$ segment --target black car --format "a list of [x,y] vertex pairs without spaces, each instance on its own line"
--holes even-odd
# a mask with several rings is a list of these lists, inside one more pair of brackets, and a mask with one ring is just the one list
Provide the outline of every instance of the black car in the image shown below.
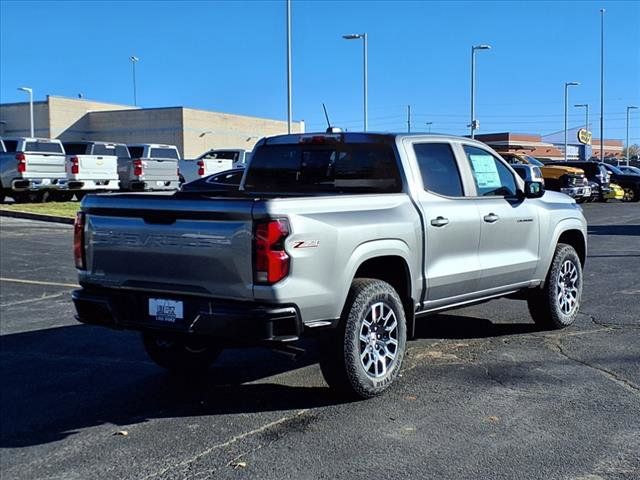
[[592,193],[594,190],[594,183],[597,184],[598,200],[601,201],[606,201],[606,196],[610,191],[610,176],[607,170],[602,163],[593,161],[569,161],[565,162],[561,161],[552,161],[550,162],[543,162],[547,165],[560,165],[569,166],[582,169],[592,188]]
[[204,178],[198,179],[183,185],[180,191],[187,192],[222,192],[238,190],[240,184],[244,173],[244,168],[233,168],[233,169],[222,171]]
[[603,163],[601,165],[605,168],[610,175],[612,182],[618,184],[624,191],[624,196],[622,201],[631,202],[636,202],[640,201],[640,176],[631,174],[626,174],[615,166]]

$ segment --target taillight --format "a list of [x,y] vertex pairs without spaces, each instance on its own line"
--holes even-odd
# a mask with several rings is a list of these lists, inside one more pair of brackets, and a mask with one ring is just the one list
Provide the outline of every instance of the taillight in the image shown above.
[[17,162],[17,172],[20,173],[24,173],[26,170],[26,158],[24,153],[22,152],[17,152],[15,158]]
[[77,269],[84,270],[85,268],[85,257],[84,238],[85,216],[85,212],[78,212],[74,224],[74,255],[75,265]]
[[205,174],[205,168],[204,161],[200,160],[197,162],[198,168],[198,176],[204,176]]
[[79,174],[79,161],[78,157],[72,157],[70,158],[71,166],[71,174]]
[[142,176],[143,174],[143,163],[141,159],[136,159],[134,160],[133,161],[134,170],[133,172],[134,176]]
[[271,285],[285,278],[289,274],[290,259],[285,250],[284,245],[284,241],[290,232],[287,220],[281,219],[275,219],[256,223],[254,243],[254,279],[256,283]]

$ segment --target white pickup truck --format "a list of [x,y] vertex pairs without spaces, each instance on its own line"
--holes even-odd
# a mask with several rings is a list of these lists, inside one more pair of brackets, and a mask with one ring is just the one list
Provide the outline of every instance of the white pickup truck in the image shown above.
[[148,144],[127,145],[131,159],[118,158],[118,172],[121,190],[141,191],[156,190],[175,190],[179,189],[178,166],[180,155],[175,145]]
[[106,191],[119,189],[118,160],[129,161],[130,157],[126,145],[103,142],[82,141],[78,142],[63,142],[66,155],[66,165],[68,196],[75,194],[79,197],[90,191]]
[[25,202],[44,201],[61,188],[66,187],[65,158],[65,152],[62,144],[59,140],[44,138],[16,137],[18,138],[3,138],[4,152],[0,153],[0,186],[2,190],[2,195],[12,197],[17,202]]
[[238,167],[242,167],[246,164],[251,152],[244,149],[212,149],[194,159],[184,159],[179,161],[180,184],[186,183],[223,171]]

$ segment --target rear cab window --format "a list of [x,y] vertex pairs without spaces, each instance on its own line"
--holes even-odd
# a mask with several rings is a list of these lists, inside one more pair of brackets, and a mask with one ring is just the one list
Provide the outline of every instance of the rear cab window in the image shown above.
[[63,144],[66,154],[71,155],[84,155],[90,153],[90,144],[82,143],[77,143],[65,142]]
[[136,159],[142,158],[144,153],[144,147],[136,146],[127,146],[128,150],[130,154],[130,157]]
[[477,191],[477,195],[482,197],[489,196],[515,196],[517,192],[517,187],[515,178],[506,165],[500,160],[489,152],[480,148],[469,145],[463,145],[465,153],[470,165]]
[[56,142],[36,141],[28,141],[25,145],[25,152],[36,153],[49,153],[64,154],[61,144]]
[[12,153],[17,151],[18,140],[4,140],[4,143],[6,152],[8,152]]
[[415,143],[414,150],[421,174],[423,182],[424,189],[441,195],[452,197],[462,197],[464,194],[461,177],[454,153],[450,144],[446,143]]
[[178,160],[179,156],[176,149],[168,148],[151,148],[149,157],[152,158],[169,159],[173,159]]
[[308,143],[263,145],[256,150],[247,174],[244,187],[245,191],[267,193],[351,194],[356,193],[396,193],[402,191],[402,182],[395,153],[391,145],[386,143],[348,143],[328,140],[320,144]]

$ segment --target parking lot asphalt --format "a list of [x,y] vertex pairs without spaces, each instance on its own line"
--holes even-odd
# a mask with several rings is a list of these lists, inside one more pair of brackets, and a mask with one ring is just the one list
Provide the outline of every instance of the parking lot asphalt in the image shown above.
[[147,359],[137,334],[81,325],[74,321],[70,293],[76,282],[71,253],[72,230],[70,226],[0,217],[0,470],[2,479],[136,479],[281,478],[560,479],[640,479],[640,205],[614,203],[585,205],[589,228],[589,246],[582,311],[576,324],[564,331],[540,331],[532,324],[523,301],[500,300],[428,317],[418,325],[418,338],[410,342],[401,377],[385,395],[368,401],[346,402],[327,389],[317,365],[317,346],[307,340],[308,353],[297,361],[265,349],[225,351],[203,382],[171,378]]

